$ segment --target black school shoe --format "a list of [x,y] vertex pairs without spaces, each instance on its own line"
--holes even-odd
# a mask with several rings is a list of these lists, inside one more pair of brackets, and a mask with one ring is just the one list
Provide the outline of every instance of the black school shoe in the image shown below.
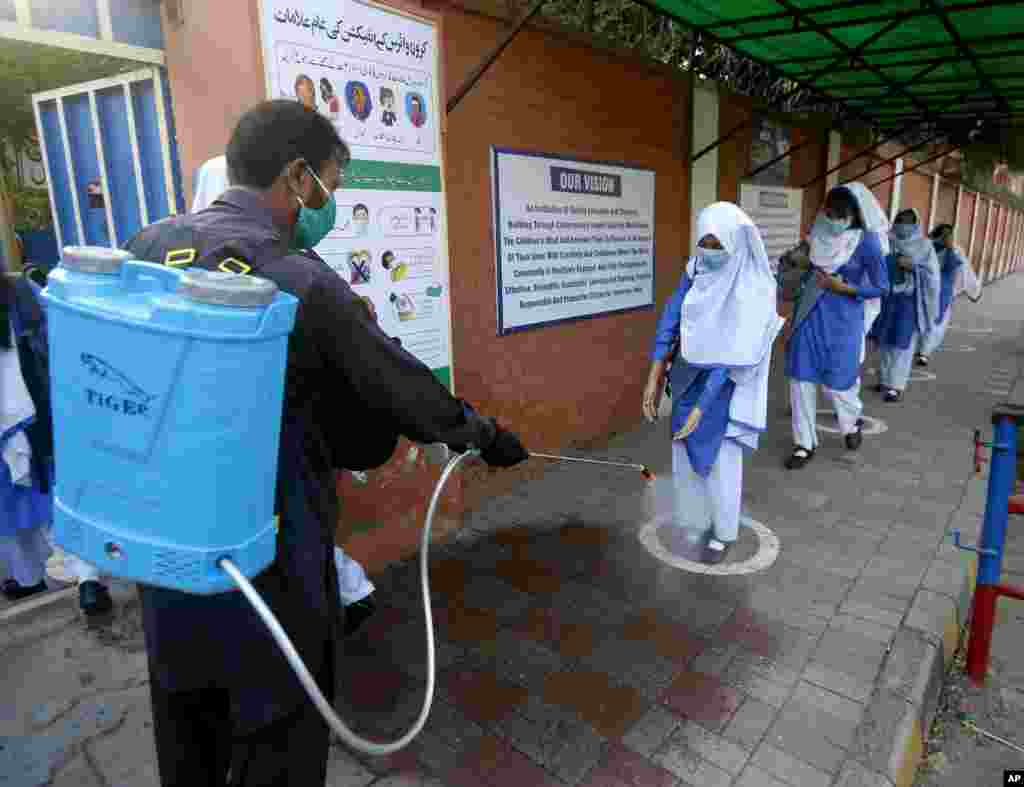
[[713,549],[709,542],[705,547],[702,562],[713,565],[722,563],[735,542],[718,542],[723,545],[723,549]]
[[103,584],[94,580],[89,580],[79,584],[79,602],[80,608],[84,614],[90,617],[107,614],[113,609],[113,602],[108,590]]
[[344,608],[345,617],[344,632],[345,637],[351,636],[376,612],[377,608],[373,592],[367,596],[349,605]]
[[902,401],[903,397],[903,392],[893,389],[886,389],[884,396],[884,401],[888,403],[897,403]]
[[23,586],[12,578],[3,581],[2,591],[5,597],[11,601],[20,601],[47,590],[46,580],[42,580],[37,584],[33,586]]
[[800,446],[796,446],[793,451],[790,457],[785,461],[784,466],[789,470],[794,470],[801,469],[809,463],[813,458],[815,453],[815,449],[807,449]]
[[916,365],[920,367],[925,367],[929,366],[930,360],[929,356],[925,354],[918,354],[916,357]]
[[858,419],[855,432],[845,435],[845,441],[847,449],[851,451],[856,451],[861,447],[863,439],[863,427],[864,423],[863,419]]

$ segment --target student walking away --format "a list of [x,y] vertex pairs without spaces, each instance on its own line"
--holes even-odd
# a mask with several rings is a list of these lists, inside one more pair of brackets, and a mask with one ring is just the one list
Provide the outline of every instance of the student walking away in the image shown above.
[[[34,368],[38,370],[32,379],[34,386],[33,398],[37,406],[35,418],[37,424],[50,424],[52,417],[50,409],[48,357],[48,350],[46,336],[45,303],[37,294],[46,285],[47,275],[42,268],[31,266],[22,271],[22,280],[15,292],[21,292],[22,323],[28,327],[25,336],[30,339],[26,346],[30,349]],[[113,600],[98,568],[69,553],[65,553],[63,559],[63,570],[66,576],[75,579],[78,584],[80,610],[89,617],[97,617],[109,613],[113,608]],[[44,428],[45,441],[37,445],[48,462],[52,460],[52,441],[50,435],[50,426]],[[48,514],[46,521],[51,521]]]
[[46,591],[46,562],[52,552],[47,532],[51,523],[52,437],[45,359],[46,342],[45,328],[33,284],[25,277],[10,276],[0,270],[0,573],[3,594],[9,601],[18,601]]
[[917,365],[927,367],[930,362],[930,356],[940,348],[944,340],[952,315],[954,299],[965,289],[968,277],[972,280],[971,292],[976,293],[968,296],[977,301],[980,296],[978,284],[973,271],[967,263],[962,251],[953,243],[954,227],[949,224],[941,224],[933,229],[930,235],[939,263],[941,279],[938,320],[926,337],[919,337],[917,361]]
[[699,243],[683,274],[679,287],[665,306],[656,332],[650,373],[643,400],[644,415],[653,422],[665,383],[667,365],[671,364],[673,459],[677,524],[692,537],[688,540],[702,542],[702,559],[709,563],[721,562],[737,539],[741,506],[744,453],[756,450],[760,433],[766,429],[768,380],[772,347],[785,321],[777,314],[777,283],[761,237],[751,219],[733,203],[714,203],[699,214],[697,225]]
[[[389,455],[400,434],[419,443],[444,443],[458,451],[475,445],[489,465],[508,468],[529,457],[517,437],[457,398],[368,319],[367,310],[346,282],[326,265],[289,249],[296,228],[313,211],[315,225],[341,183],[350,154],[329,120],[292,100],[264,102],[243,115],[226,147],[230,187],[207,211],[167,219],[145,229],[127,244],[136,258],[161,263],[191,249],[198,268],[260,275],[300,300],[295,328],[290,336],[276,488],[276,509],[280,524],[275,562],[252,582],[278,619],[329,702],[334,697],[335,665],[344,671],[345,661],[335,651],[341,609],[333,543],[339,504],[333,468],[372,464]],[[160,588],[139,586],[148,657],[157,756],[162,787],[325,785],[330,731],[260,619],[240,592],[201,596]]]
[[793,329],[786,349],[786,375],[790,381],[794,449],[784,465],[789,469],[801,469],[813,458],[818,446],[816,419],[818,385],[832,402],[847,449],[858,450],[862,443],[863,408],[860,396],[860,369],[864,345],[864,301],[882,296],[887,288],[887,278],[878,234],[866,230],[858,201],[848,188],[838,187],[830,191],[809,235],[811,269],[805,276],[799,299],[795,307]]
[[894,403],[902,400],[908,383],[917,346],[920,341],[929,342],[931,333],[940,317],[941,277],[938,260],[931,240],[922,233],[917,212],[911,208],[900,212],[897,216],[892,231],[892,252],[887,259],[888,272],[891,283],[891,292],[884,300],[883,309],[874,329],[881,350],[879,391],[883,393],[885,401]]
[[210,206],[229,187],[226,156],[222,155],[206,161],[199,167],[193,180],[193,200],[191,212],[196,213]]

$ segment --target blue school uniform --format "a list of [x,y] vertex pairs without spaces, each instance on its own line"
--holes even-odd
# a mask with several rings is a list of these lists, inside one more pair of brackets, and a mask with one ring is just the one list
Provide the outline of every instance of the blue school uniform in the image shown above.
[[678,343],[682,311],[685,297],[693,282],[688,275],[684,273],[679,287],[666,303],[658,323],[651,358],[656,361],[668,361],[672,363],[669,379],[673,393],[671,424],[672,435],[683,427],[695,406],[702,410],[700,425],[684,441],[691,466],[698,475],[707,478],[716,461],[728,427],[730,406],[735,386],[725,367],[699,368],[687,364],[678,354]]
[[[847,391],[855,385],[860,374],[862,344],[864,336],[864,301],[883,296],[889,287],[878,234],[866,232],[850,259],[835,272],[848,284],[856,288],[856,297],[850,297],[827,291],[821,293],[805,318],[796,325],[786,349],[786,374],[789,379],[820,384],[836,391]],[[808,297],[805,291],[800,297]]]

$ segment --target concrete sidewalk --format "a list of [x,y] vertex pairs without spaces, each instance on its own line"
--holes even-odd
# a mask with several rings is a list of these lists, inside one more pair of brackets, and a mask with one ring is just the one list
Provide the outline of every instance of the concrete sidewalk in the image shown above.
[[[745,512],[777,535],[782,550],[770,568],[750,574],[712,576],[683,571],[656,559],[637,536],[667,511],[670,447],[664,423],[625,434],[591,456],[647,463],[660,475],[650,486],[634,473],[565,464],[474,512],[456,540],[435,550],[432,571],[439,668],[437,701],[426,731],[407,751],[389,758],[358,758],[338,746],[332,750],[330,786],[401,785],[512,785],[808,787],[911,784],[941,682],[967,609],[969,559],[943,541],[952,526],[974,542],[983,504],[983,484],[970,484],[973,429],[984,428],[1010,374],[1016,374],[1024,278],[1013,277],[989,288],[981,305],[960,301],[944,349],[933,358],[932,379],[913,383],[902,405],[887,405],[868,392],[866,414],[884,421],[885,432],[867,437],[859,454],[847,454],[838,435],[826,435],[818,455],[805,470],[789,474],[780,465],[791,449],[781,357],[775,363],[769,433],[745,472]],[[115,621],[92,629],[79,620],[74,596],[4,621],[0,634],[3,652],[0,785],[156,786],[142,635],[131,589],[123,589]],[[424,649],[416,565],[406,562],[375,578],[384,608],[344,649],[339,710],[364,733],[391,734],[406,727],[422,700]],[[756,537],[746,527],[736,556],[742,560],[757,551]]]

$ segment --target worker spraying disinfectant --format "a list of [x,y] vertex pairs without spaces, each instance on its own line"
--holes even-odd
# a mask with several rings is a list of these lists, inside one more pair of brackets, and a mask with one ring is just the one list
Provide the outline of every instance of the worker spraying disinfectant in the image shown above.
[[[288,337],[294,326],[297,301],[263,278],[193,269],[185,270],[132,261],[124,251],[67,248],[62,265],[52,274],[44,294],[50,309],[57,461],[61,469],[55,512],[56,539],[63,548],[103,567],[113,575],[159,587],[208,596],[239,588],[266,625],[318,710],[347,745],[378,756],[405,747],[422,730],[432,703],[435,673],[427,552],[434,513],[445,483],[457,466],[480,452],[472,448],[448,460],[431,500],[422,536],[420,556],[428,657],[426,694],[420,716],[406,735],[391,743],[370,742],[354,734],[338,718],[282,626],[250,581],[274,560],[279,527],[273,500]],[[653,477],[644,465],[537,454],[539,458],[622,467]],[[261,390],[260,397],[238,397],[238,382]],[[173,494],[175,488],[188,486],[188,495]]]
[[[370,460],[351,456],[368,441],[387,445],[400,434],[420,444],[443,443],[459,452],[443,473],[423,530],[423,565],[436,500],[456,464],[477,455],[493,467],[510,467],[529,457],[516,436],[453,397],[421,363],[379,331],[348,286],[329,266],[289,251],[288,240],[301,225],[315,246],[331,226],[320,214],[330,208],[350,156],[331,123],[291,101],[260,104],[242,117],[226,149],[232,186],[207,211],[154,224],[128,242],[128,251],[68,249],[47,288],[56,449],[55,531],[57,543],[116,577],[137,580],[146,637],[157,757],[164,786],[324,784],[330,727],[355,748],[380,755],[403,747],[424,724],[433,690],[433,660],[423,712],[409,733],[391,744],[364,741],[348,731],[331,709],[338,596],[333,554],[337,502],[332,469]],[[345,418],[327,417],[324,401],[343,401]],[[433,652],[426,571],[427,635]]]

